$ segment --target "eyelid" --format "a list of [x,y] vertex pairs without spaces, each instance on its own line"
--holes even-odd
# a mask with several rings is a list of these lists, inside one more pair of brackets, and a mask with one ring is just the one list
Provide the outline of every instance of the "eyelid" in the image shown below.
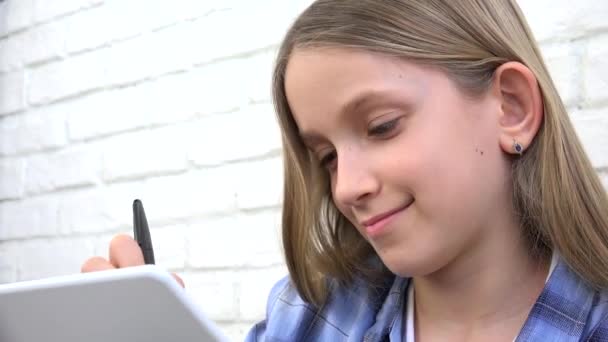
[[[368,131],[368,135],[381,135],[389,133],[393,131],[397,126],[399,122],[398,122],[402,117],[403,116],[398,116],[391,119],[385,120],[380,123],[373,125],[370,124],[367,130]],[[376,132],[379,127],[385,126],[385,125],[389,127],[387,128],[386,128],[384,132]],[[380,121],[378,120],[373,120],[376,121]]]
[[400,113],[393,111],[376,117],[372,120],[371,120],[368,125],[369,127],[373,127],[376,125],[372,125],[376,122],[383,122],[379,124],[391,121],[397,119],[401,117]]
[[319,158],[319,162],[322,167],[328,168],[328,164],[337,158],[335,150],[333,150],[328,153],[324,155],[325,156]]

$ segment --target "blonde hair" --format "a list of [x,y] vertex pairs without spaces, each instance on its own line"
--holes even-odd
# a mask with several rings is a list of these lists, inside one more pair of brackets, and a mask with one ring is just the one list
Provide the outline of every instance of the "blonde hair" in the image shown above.
[[300,15],[287,33],[280,48],[273,75],[273,97],[283,136],[285,177],[284,182],[283,241],[286,260],[292,280],[303,299],[319,306],[327,296],[327,281],[329,277],[347,283],[360,276],[373,283],[386,271],[369,262],[376,253],[332,203],[329,180],[302,143],[287,100],[284,87],[286,65],[295,48],[338,47],[368,51],[410,60],[440,68],[463,90],[472,95],[479,94],[488,88],[496,68],[507,61],[519,61],[528,67],[537,78],[544,102],[544,119],[538,134],[523,156],[513,161],[513,200],[522,228],[534,248],[545,251],[556,248],[570,268],[597,288],[608,286],[608,198],[600,180],[583,150],[529,28],[515,0],[318,0]]

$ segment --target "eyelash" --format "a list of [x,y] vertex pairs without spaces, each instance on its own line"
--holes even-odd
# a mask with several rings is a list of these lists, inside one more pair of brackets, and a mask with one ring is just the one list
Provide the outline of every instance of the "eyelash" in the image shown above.
[[[385,136],[393,131],[397,126],[399,118],[394,119],[378,125],[368,130],[368,135],[373,136],[381,136],[379,137]],[[333,151],[320,158],[320,163],[322,167],[328,168],[329,163],[330,163],[334,160],[337,152]]]
[[397,119],[390,120],[381,124],[378,125],[370,129],[369,128],[368,134],[372,136],[380,136],[385,135],[393,131],[397,125],[399,118],[395,118]]

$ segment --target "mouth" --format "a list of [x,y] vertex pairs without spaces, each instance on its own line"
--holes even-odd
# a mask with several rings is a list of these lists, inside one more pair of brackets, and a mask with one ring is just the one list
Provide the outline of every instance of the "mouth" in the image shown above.
[[405,205],[385,212],[381,214],[374,216],[371,218],[360,223],[364,226],[368,236],[372,237],[377,235],[382,232],[388,223],[399,213],[407,209],[414,201],[414,200]]

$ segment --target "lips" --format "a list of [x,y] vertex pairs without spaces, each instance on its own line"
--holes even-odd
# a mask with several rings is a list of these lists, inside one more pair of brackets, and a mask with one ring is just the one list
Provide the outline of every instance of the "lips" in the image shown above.
[[362,225],[366,227],[371,226],[372,226],[377,223],[396,213],[405,209],[410,206],[413,202],[412,200],[411,202],[404,206],[393,209],[383,213],[375,216],[367,220],[362,222]]
[[376,239],[378,238],[388,231],[389,225],[397,216],[408,209],[408,208],[414,201],[412,200],[411,202],[404,206],[396,208],[375,216],[367,220],[362,222],[362,224],[364,227],[366,236],[371,239]]

